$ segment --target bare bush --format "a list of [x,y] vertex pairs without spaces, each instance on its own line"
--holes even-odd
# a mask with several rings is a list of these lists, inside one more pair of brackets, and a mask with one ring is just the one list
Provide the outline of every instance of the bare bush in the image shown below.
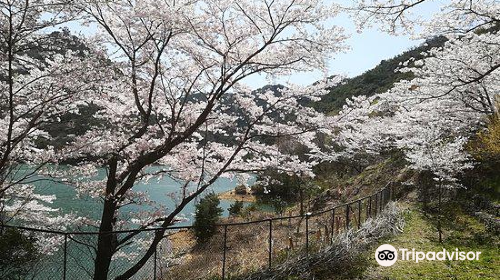
[[360,276],[364,269],[366,260],[360,256],[367,248],[378,240],[401,232],[404,226],[404,220],[401,209],[396,203],[392,202],[387,205],[385,210],[380,215],[373,219],[368,219],[359,230],[349,230],[335,236],[331,245],[307,254],[301,254],[284,262],[271,269],[257,272],[240,278],[246,280],[269,279],[279,280],[284,279],[318,279],[328,275],[329,279],[341,278],[345,277],[350,278]]

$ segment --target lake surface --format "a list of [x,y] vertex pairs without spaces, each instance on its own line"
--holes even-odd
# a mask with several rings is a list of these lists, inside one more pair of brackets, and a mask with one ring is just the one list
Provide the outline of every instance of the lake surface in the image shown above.
[[[77,197],[76,192],[72,186],[58,182],[48,181],[40,181],[35,183],[37,188],[37,192],[41,194],[56,195],[56,200],[50,205],[54,208],[58,208],[61,214],[71,213],[96,220],[100,219],[102,208],[102,202],[98,199]],[[151,179],[148,183],[140,182],[134,188],[135,191],[139,191],[147,193],[151,199],[157,203],[166,207],[166,214],[167,216],[177,203],[172,198],[172,194],[179,194],[181,183],[178,182],[167,176],[163,176],[160,180],[156,179]],[[234,189],[239,183],[237,179],[232,180],[225,178],[219,178],[212,186],[205,190],[204,195],[210,192],[221,193]],[[185,207],[180,215],[188,220],[177,223],[176,225],[188,225],[192,224],[196,200],[194,200]],[[128,213],[140,211],[144,211],[146,206],[127,206],[122,209],[120,214],[126,217]],[[228,208],[234,201],[221,200],[220,206],[224,211],[223,216],[228,216]],[[106,174],[105,169],[99,169],[98,179],[105,178]],[[250,185],[256,182],[253,176],[247,183]],[[196,188],[191,185],[191,189]]]
[[[101,199],[96,199],[77,197],[77,193],[73,187],[65,183],[43,180],[35,183],[37,193],[57,196],[50,206],[59,210],[58,214],[72,213],[95,220],[100,220],[103,205]],[[75,235],[67,242],[67,279],[91,279],[96,251],[89,249],[96,245],[97,239],[95,235]],[[140,182],[132,189],[147,193],[153,202],[166,207],[165,215],[169,214],[176,204],[172,197],[172,193],[179,193],[182,183],[164,175],[161,179],[152,179],[147,182]],[[56,245],[57,251],[53,254],[44,256],[29,275],[29,279],[50,279],[55,278],[59,279],[63,272],[64,251],[62,243]],[[231,180],[227,178],[220,178],[202,194],[202,196],[212,191],[216,193],[222,193],[233,189],[239,184],[238,180]],[[113,277],[123,273],[124,269],[130,266],[130,260],[125,258],[118,258],[113,260],[110,268],[109,277]],[[193,224],[196,199],[183,209],[180,215],[187,219],[175,225],[189,225]],[[153,262],[149,261],[133,279],[152,279]],[[128,205],[119,210],[126,221],[128,214],[146,210],[148,206]],[[224,211],[223,215],[228,216],[228,208],[234,201],[221,200],[220,206]],[[95,179],[104,179],[106,175],[106,169],[98,169],[98,173]],[[137,236],[133,241],[140,240],[136,238],[151,238],[153,232],[146,232]],[[121,250],[125,252],[133,252],[135,243]],[[21,173],[33,171],[29,166],[23,166]],[[255,176],[251,176],[247,183],[250,185],[256,182]],[[265,210],[271,210],[265,204],[258,208]],[[153,171],[161,167],[153,167],[148,171]],[[139,250],[137,257],[140,257],[143,251]],[[189,190],[195,190],[196,186],[192,185]],[[62,166],[59,168],[72,168],[69,166]],[[72,239],[78,240],[83,243],[76,242]]]

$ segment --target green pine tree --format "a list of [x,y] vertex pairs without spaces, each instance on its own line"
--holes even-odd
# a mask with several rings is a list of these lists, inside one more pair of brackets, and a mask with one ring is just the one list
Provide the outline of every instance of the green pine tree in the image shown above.
[[216,232],[216,224],[220,217],[223,212],[223,209],[219,207],[220,201],[218,197],[215,193],[211,193],[206,196],[202,198],[196,206],[195,215],[195,221],[193,225],[194,233],[198,242],[203,243],[207,242]]

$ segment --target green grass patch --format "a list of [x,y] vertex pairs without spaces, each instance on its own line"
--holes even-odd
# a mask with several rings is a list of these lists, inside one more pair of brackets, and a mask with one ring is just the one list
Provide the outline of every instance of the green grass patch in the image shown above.
[[[366,278],[371,279],[491,279],[499,279],[500,272],[499,237],[487,231],[484,225],[475,218],[463,213],[459,208],[449,204],[445,211],[443,222],[443,243],[439,244],[435,218],[429,216],[414,205],[410,206],[405,216],[406,225],[403,233],[390,239],[383,241],[366,254],[371,266],[367,271]],[[418,263],[414,261],[399,261],[391,267],[382,267],[377,264],[374,258],[374,251],[378,245],[387,243],[399,248],[413,249],[424,252],[433,251],[437,252],[442,250],[453,251],[457,248],[461,251],[482,252],[478,261],[429,261],[425,260]]]

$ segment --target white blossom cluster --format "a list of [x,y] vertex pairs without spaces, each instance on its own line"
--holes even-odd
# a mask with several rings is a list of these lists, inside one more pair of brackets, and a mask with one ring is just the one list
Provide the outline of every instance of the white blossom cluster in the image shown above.
[[[323,115],[304,105],[319,98],[335,80],[305,87],[289,84],[279,90],[252,91],[242,83],[249,76],[259,74],[271,77],[287,75],[299,71],[321,70],[326,72],[326,61],[334,54],[345,49],[343,29],[325,22],[338,14],[340,7],[319,0],[252,1],[248,0],[113,1],[89,0],[79,1],[1,1],[2,41],[1,67],[0,148],[1,202],[11,215],[23,209],[28,213],[36,209],[48,217],[32,217],[40,222],[57,223],[48,219],[59,214],[48,206],[53,197],[36,196],[28,178],[20,179],[13,174],[25,163],[35,167],[36,172],[30,175],[60,180],[76,188],[78,195],[92,197],[103,202],[102,220],[97,221],[79,220],[102,231],[169,225],[175,221],[183,207],[221,177],[242,177],[271,168],[286,172],[313,176],[312,170],[315,160],[290,154],[290,149],[302,145],[311,151],[320,150],[315,143],[317,132],[326,131],[326,121]],[[86,54],[60,51],[46,58],[42,65],[21,51],[24,47],[38,44],[48,34],[46,28],[77,19],[98,28],[97,35],[86,39]],[[72,137],[61,147],[40,148],[39,141],[54,141],[43,127],[60,121],[65,113],[80,114],[80,108],[96,108],[92,118],[96,125],[88,126],[82,135]],[[178,206],[171,210],[155,205],[145,192],[138,192],[135,187],[142,181],[169,176],[182,184],[175,196]],[[103,237],[97,248],[98,261],[112,258],[103,248],[113,245],[115,254],[136,234],[132,233],[114,242]],[[122,209],[131,204],[140,205],[143,210],[131,213]],[[57,168],[57,164],[69,159],[77,163],[67,168]],[[98,168],[106,169],[106,178],[98,180],[96,176]],[[156,235],[154,240],[145,240],[145,246],[156,246]]]
[[410,27],[425,25],[419,37],[446,36],[447,41],[443,47],[435,48],[428,52],[422,60],[406,62],[399,71],[412,72],[416,78],[399,82],[389,91],[369,97],[360,96],[350,100],[336,119],[333,127],[340,132],[336,134],[337,140],[346,148],[335,155],[351,157],[356,154],[363,152],[376,154],[391,149],[402,150],[413,168],[419,170],[427,170],[433,172],[438,180],[443,180],[453,185],[456,181],[456,176],[464,170],[473,167],[465,148],[469,138],[484,125],[487,117],[498,110],[496,100],[500,87],[500,39],[498,35],[500,3],[496,1],[449,1],[431,21],[422,22],[419,18],[413,18],[409,12],[425,1],[400,1],[358,1],[355,14],[360,24],[378,22],[388,31],[404,30],[411,33]]

